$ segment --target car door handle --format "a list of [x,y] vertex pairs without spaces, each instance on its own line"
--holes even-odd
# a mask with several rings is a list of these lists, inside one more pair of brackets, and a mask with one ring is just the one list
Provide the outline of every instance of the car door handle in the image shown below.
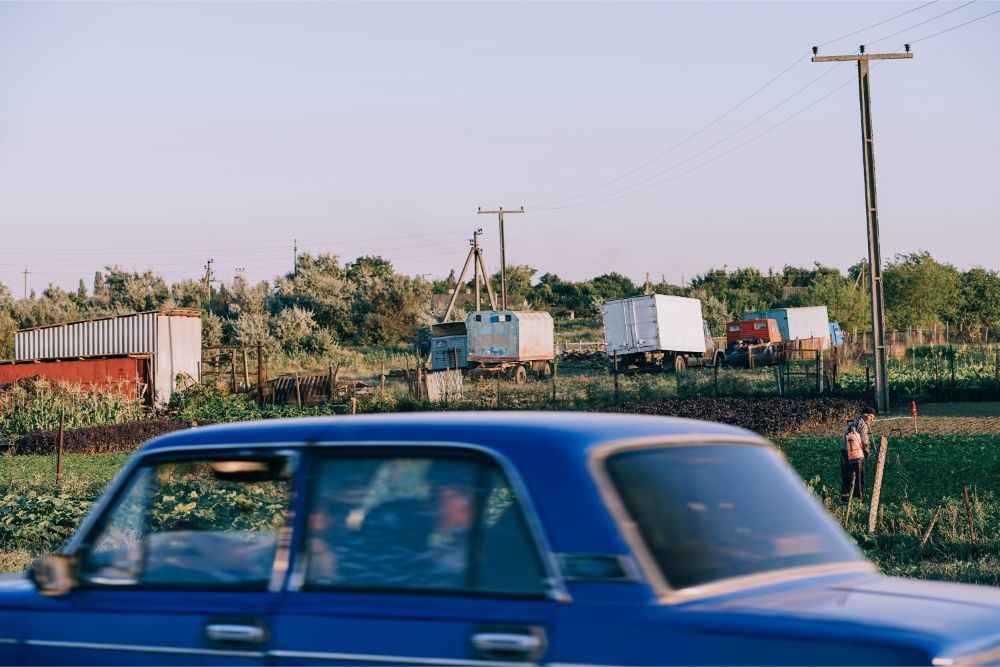
[[214,644],[248,646],[260,646],[266,639],[266,632],[264,627],[253,625],[219,623],[207,625],[205,629],[206,640]]
[[545,634],[539,630],[531,630],[524,632],[481,632],[473,634],[470,641],[476,655],[482,658],[498,660],[525,660],[532,661],[539,658],[545,647]]

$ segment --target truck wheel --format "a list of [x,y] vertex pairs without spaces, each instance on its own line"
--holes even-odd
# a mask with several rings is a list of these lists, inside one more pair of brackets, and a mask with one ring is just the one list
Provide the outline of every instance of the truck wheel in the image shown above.
[[676,355],[674,361],[674,369],[676,373],[681,373],[685,371],[687,366],[686,361],[683,355]]
[[719,367],[723,367],[725,358],[723,352],[717,352],[715,356],[713,365]]
[[523,365],[519,365],[513,370],[512,377],[514,383],[518,385],[526,384],[525,383],[527,380],[527,370]]
[[551,377],[552,373],[552,366],[550,362],[544,361],[541,366],[537,372],[537,376],[539,380],[547,380]]

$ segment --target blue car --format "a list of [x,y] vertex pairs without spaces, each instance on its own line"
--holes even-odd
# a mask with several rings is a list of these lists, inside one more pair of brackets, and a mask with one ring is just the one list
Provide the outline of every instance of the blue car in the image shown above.
[[338,417],[240,424],[193,429],[154,439],[133,456],[62,552],[39,559],[29,573],[0,578],[0,664],[476,665],[855,664],[1000,664],[1000,589],[881,577],[768,442],[748,431],[707,422],[646,416],[500,412]]

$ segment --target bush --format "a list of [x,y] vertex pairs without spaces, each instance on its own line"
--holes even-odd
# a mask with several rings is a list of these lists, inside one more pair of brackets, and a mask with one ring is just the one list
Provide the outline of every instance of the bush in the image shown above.
[[[137,422],[114,425],[106,425],[65,430],[63,453],[81,453],[85,454],[133,451],[145,441],[157,436],[188,427],[187,423],[164,419],[155,421]],[[14,454],[51,454],[56,452],[58,447],[58,429],[30,433],[15,441]]]

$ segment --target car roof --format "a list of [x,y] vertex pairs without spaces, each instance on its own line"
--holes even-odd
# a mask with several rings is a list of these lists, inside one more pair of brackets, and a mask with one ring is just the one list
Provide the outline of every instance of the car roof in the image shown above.
[[584,451],[592,446],[614,441],[655,437],[720,435],[741,438],[761,438],[757,434],[740,428],[712,422],[684,418],[643,415],[578,412],[514,411],[451,411],[436,412],[376,414],[265,420],[208,426],[178,431],[153,439],[142,447],[143,453],[181,446],[213,446],[233,444],[305,443],[324,444],[371,442],[430,442],[465,443],[490,448],[506,455],[526,446],[524,438],[532,434],[530,447],[534,450]]
[[721,440],[766,443],[760,436],[744,429],[705,421],[668,417],[598,413],[515,411],[470,412],[452,411],[268,420],[193,428],[168,434],[152,440],[139,451],[144,455],[175,448],[208,448],[231,445],[257,446],[310,444],[325,449],[369,443],[445,445],[463,444],[491,451],[513,466],[519,483],[523,485],[555,551],[569,553],[629,553],[589,467],[589,452],[596,446],[617,442],[688,436],[700,441],[717,437]]

